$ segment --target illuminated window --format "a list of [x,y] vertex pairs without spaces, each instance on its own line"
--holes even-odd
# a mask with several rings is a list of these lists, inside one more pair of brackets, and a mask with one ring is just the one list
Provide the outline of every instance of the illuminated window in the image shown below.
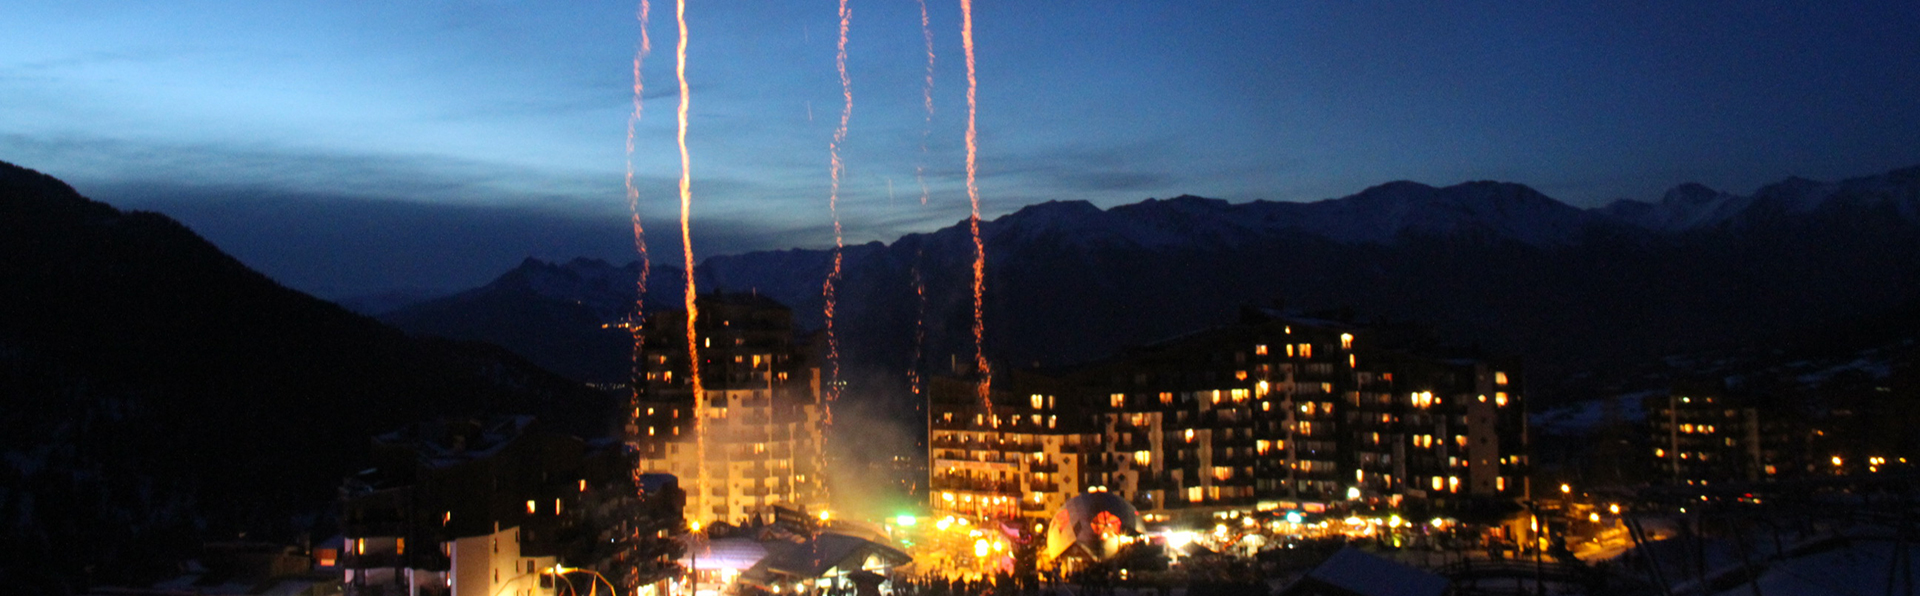
[[1193,486],[1186,489],[1188,501],[1197,503],[1204,500],[1203,488],[1198,486]]
[[1159,400],[1161,404],[1166,405],[1172,404],[1174,395],[1172,392],[1159,392]]
[[1146,466],[1151,464],[1152,455],[1150,451],[1144,450],[1134,451],[1133,459],[1135,463],[1142,466]]
[[1496,491],[1502,491],[1506,490],[1506,485],[1504,477],[1496,477]]
[[1231,399],[1237,403],[1246,401],[1249,396],[1249,389],[1232,389],[1230,392]]
[[1504,392],[1496,392],[1495,399],[1496,406],[1500,406],[1503,407],[1507,405],[1508,401],[1508,395]]
[[1184,437],[1186,442],[1190,443],[1194,441],[1195,435],[1195,429],[1186,429],[1184,432]]
[[1225,481],[1231,479],[1233,476],[1233,468],[1224,466],[1214,466],[1212,470],[1213,475],[1216,480]]
[[1264,344],[1260,344],[1255,346],[1255,354],[1259,356],[1264,356],[1268,355],[1268,346]]
[[1035,409],[1043,409],[1045,402],[1045,397],[1040,394],[1031,394],[1030,399],[1031,407]]
[[1056,424],[1056,417],[1051,415],[1047,419],[1047,424],[1048,428],[1055,428]]
[[1122,393],[1114,393],[1110,395],[1110,405],[1114,408],[1122,408],[1125,404],[1125,395]]
[[1442,477],[1436,476],[1432,478],[1432,487],[1434,491],[1438,491],[1442,490],[1444,485],[1444,481]]
[[1504,386],[1508,384],[1508,375],[1504,372],[1494,372],[1494,378],[1495,384]]
[[1311,344],[1304,343],[1299,345],[1299,357],[1304,358],[1311,358],[1312,349]]
[[532,514],[536,512],[536,508],[537,506],[535,500],[527,500],[526,503],[526,507],[527,513]]
[[1353,335],[1343,333],[1341,336],[1342,349],[1351,349],[1352,347]]

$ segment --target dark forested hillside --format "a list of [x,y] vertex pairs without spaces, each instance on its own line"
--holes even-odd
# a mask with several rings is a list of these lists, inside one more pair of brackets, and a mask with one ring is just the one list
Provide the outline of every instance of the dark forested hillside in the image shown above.
[[324,520],[340,478],[363,466],[369,436],[427,417],[495,412],[532,413],[574,432],[598,433],[611,411],[611,399],[489,345],[409,338],[403,332],[282,286],[240,264],[183,226],[160,214],[122,211],[80,196],[65,183],[33,171],[0,162],[0,410],[0,583],[30,592],[63,593],[91,582],[134,583],[167,572],[205,539],[230,539],[247,530],[256,538],[290,539],[300,532],[330,532]]

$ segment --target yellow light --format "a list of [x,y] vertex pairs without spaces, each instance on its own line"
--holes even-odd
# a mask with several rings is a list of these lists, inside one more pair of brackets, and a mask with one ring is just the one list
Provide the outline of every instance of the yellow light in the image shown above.
[[702,526],[702,524],[698,521],[694,521],[690,523],[690,530],[693,532],[699,532]]
[[527,513],[532,514],[536,512],[536,502],[533,500],[527,500],[526,503],[526,507]]
[[1596,522],[1596,523],[1600,521],[1600,515],[1596,512],[1590,513],[1589,518],[1589,522]]
[[1617,515],[1621,510],[1619,504],[1610,504],[1609,509],[1610,513]]
[[1843,459],[1838,456],[1832,456],[1831,461],[1832,465],[1837,466],[1841,466],[1843,463]]
[[1571,488],[1569,484],[1563,483],[1560,487],[1561,492],[1564,494],[1570,494]]
[[977,557],[985,557],[990,551],[990,547],[987,540],[983,538],[977,540],[974,544],[974,552]]
[[822,510],[819,515],[819,519],[823,522],[830,521],[830,512]]
[[950,516],[937,521],[935,525],[937,529],[942,531],[946,530],[950,527],[953,518]]

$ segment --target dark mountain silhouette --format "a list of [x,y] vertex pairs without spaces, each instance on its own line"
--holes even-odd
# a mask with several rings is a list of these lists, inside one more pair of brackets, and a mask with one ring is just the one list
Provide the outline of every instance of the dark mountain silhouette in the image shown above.
[[[1789,179],[1742,198],[1694,184],[1677,186],[1658,204],[1624,201],[1600,209],[1578,210],[1516,183],[1472,182],[1441,188],[1406,181],[1379,185],[1352,196],[1311,203],[1239,203],[1187,196],[1100,209],[1084,202],[1038,203],[982,225],[987,244],[987,352],[997,362],[1015,365],[1074,363],[1232,319],[1242,305],[1284,305],[1303,310],[1341,309],[1381,321],[1415,321],[1430,325],[1450,341],[1525,358],[1536,395],[1549,399],[1576,393],[1571,381],[1582,371],[1640,362],[1677,352],[1716,349],[1878,312],[1920,296],[1920,167],[1834,183]],[[963,224],[847,249],[838,323],[849,371],[899,379],[910,365],[940,371],[971,360],[971,242]],[[797,249],[711,257],[697,270],[702,286],[761,292],[793,307],[801,325],[821,326],[821,288],[832,252]],[[515,318],[582,297],[557,292],[486,310],[462,310],[453,302],[417,306],[412,317],[458,322],[465,330],[436,330],[456,337],[482,337],[480,330],[511,326]],[[922,303],[912,284],[916,271],[926,283],[926,342],[917,352],[914,341]],[[556,267],[532,261],[479,293],[511,294],[503,282],[527,269]],[[562,267],[584,276],[612,265],[577,260]],[[536,342],[503,341],[503,345],[539,359]],[[678,304],[677,288],[669,287],[650,303]],[[611,367],[582,374],[615,379],[625,370]],[[400,318],[388,318],[404,327],[426,330]],[[550,327],[539,334],[573,333]]]
[[596,433],[611,413],[611,398],[545,371],[497,347],[469,342],[413,339],[395,329],[277,284],[224,254],[173,219],[149,212],[125,212],[85,198],[55,178],[0,162],[0,402],[6,414],[0,420],[0,579],[9,592],[70,593],[94,582],[124,585],[175,571],[174,562],[191,555],[202,539],[292,539],[298,531],[331,535],[325,519],[340,479],[365,465],[368,437],[427,417],[501,412],[530,413],[572,432]]

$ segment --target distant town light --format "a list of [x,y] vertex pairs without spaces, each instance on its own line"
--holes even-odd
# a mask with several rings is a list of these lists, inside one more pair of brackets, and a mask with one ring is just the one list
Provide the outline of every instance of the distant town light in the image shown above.
[[896,524],[900,526],[907,527],[914,526],[917,522],[916,516],[903,514],[896,517]]

